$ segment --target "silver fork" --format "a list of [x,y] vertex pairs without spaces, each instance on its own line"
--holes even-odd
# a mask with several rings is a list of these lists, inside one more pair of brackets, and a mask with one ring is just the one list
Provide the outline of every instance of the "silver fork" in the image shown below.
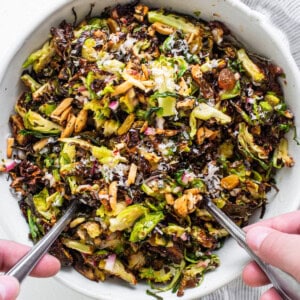
[[49,249],[50,247],[58,237],[72,218],[78,206],[78,201],[74,200],[68,208],[64,213],[64,214],[57,222],[38,243],[33,246],[30,251],[26,254],[7,272],[4,274],[7,275],[14,276],[21,283],[24,278],[28,275],[40,260],[43,256]]
[[215,218],[218,223],[224,227],[230,234],[247,252],[263,271],[270,281],[278,293],[283,299],[290,300],[300,300],[300,284],[295,278],[281,270],[262,261],[252,250],[246,243],[245,232],[240,228],[221,210],[213,203],[209,199],[205,198],[204,203],[205,207],[210,214]]

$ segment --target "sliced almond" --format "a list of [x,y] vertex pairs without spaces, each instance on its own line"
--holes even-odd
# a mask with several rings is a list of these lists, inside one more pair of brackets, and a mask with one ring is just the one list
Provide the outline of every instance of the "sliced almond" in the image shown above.
[[124,81],[124,82],[114,88],[114,92],[110,95],[113,96],[115,96],[126,93],[131,87],[132,89],[133,84],[128,81]]
[[76,118],[72,113],[69,117],[68,122],[65,129],[63,130],[61,134],[61,138],[63,138],[70,137],[74,131],[75,126]]
[[186,194],[190,194],[195,195],[200,194],[200,189],[198,188],[192,188],[184,190],[185,195]]
[[182,76],[180,79],[179,85],[180,89],[179,89],[178,93],[183,96],[188,96],[189,94],[189,88],[184,78]]
[[127,184],[128,186],[135,183],[137,172],[137,164],[136,166],[133,162],[130,167],[129,173],[128,175]]
[[133,114],[129,114],[124,121],[120,127],[118,128],[117,133],[118,135],[122,135],[128,132],[130,129],[134,121],[135,117],[136,116],[132,113]]
[[82,109],[79,113],[76,119],[74,131],[76,133],[78,133],[82,131],[86,125],[88,116],[88,111],[84,109]]
[[159,135],[163,135],[168,136],[168,137],[177,135],[179,131],[178,130],[166,129],[162,129],[156,128],[155,133]]
[[185,100],[179,101],[176,103],[176,108],[179,109],[184,109],[188,110],[189,109],[193,109],[195,102],[195,100],[194,99],[186,98]]
[[174,28],[165,24],[158,22],[156,22],[152,24],[152,28],[153,27],[155,31],[159,32],[159,33],[164,35],[168,35],[172,34],[175,30]]
[[156,154],[152,152],[148,152],[144,150],[141,149],[139,150],[141,155],[152,164],[157,164],[161,159],[162,158],[156,155]]
[[14,143],[15,139],[13,138],[8,138],[7,141],[7,145],[6,152],[7,158],[11,158],[12,156]]
[[58,119],[60,125],[63,125],[68,118],[71,112],[72,108],[70,105],[69,107],[65,109],[65,110]]
[[141,67],[143,73],[146,81],[147,80],[149,79],[149,74],[147,66],[144,64],[142,64]]
[[39,152],[40,151],[48,144],[48,140],[50,139],[47,138],[43,138],[45,139],[42,139],[37,142],[33,145],[33,149],[35,152]]
[[148,127],[148,121],[145,121],[140,130],[141,133],[145,132],[145,131]]
[[73,100],[73,98],[65,98],[55,109],[51,114],[51,118],[53,116],[60,116],[71,104]]
[[135,7],[135,13],[143,16],[147,15],[148,11],[149,11],[149,7],[145,5],[141,4],[137,4]]

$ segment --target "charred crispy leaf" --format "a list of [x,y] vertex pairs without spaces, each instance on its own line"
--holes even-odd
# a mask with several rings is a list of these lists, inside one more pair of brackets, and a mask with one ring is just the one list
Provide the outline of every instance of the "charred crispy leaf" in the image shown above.
[[22,146],[26,145],[29,141],[29,138],[25,135],[23,133],[24,128],[25,130],[24,124],[22,118],[18,115],[12,115],[10,118],[10,122],[13,134],[14,137],[18,144]]

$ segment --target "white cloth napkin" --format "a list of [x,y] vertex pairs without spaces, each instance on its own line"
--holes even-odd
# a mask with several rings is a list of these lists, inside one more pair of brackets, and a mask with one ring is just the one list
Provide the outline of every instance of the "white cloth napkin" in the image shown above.
[[288,39],[290,45],[291,51],[298,66],[300,69],[300,1],[296,0],[240,0],[250,7],[260,12],[269,17],[272,22],[280,29],[281,29]]
[[[240,0],[243,2],[254,10],[256,10],[265,15],[286,35],[294,58],[299,68],[300,68],[300,2],[297,0]],[[241,278],[236,279],[229,284],[219,289],[213,293],[205,297],[201,298],[201,300],[253,300],[258,299],[262,293],[268,289],[268,287],[254,288],[249,287],[244,284]]]

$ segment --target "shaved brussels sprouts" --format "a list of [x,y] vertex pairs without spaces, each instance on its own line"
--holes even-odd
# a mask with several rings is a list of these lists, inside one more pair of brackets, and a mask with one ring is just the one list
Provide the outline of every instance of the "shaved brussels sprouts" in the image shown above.
[[148,17],[150,23],[159,22],[170,26],[173,27],[178,30],[182,30],[185,33],[190,33],[199,34],[199,27],[190,22],[186,19],[177,15],[173,14],[164,14],[164,12],[160,10],[161,11],[149,11],[148,16]]
[[190,115],[189,123],[191,128],[190,136],[193,137],[196,133],[197,128],[196,125],[197,119],[204,120],[208,120],[212,118],[215,118],[218,123],[222,124],[226,124],[231,122],[231,117],[227,115],[219,110],[205,103],[199,103],[199,105],[193,109],[193,110]]
[[130,272],[126,270],[123,264],[119,259],[115,259],[113,263],[112,261],[113,266],[107,266],[111,263],[108,262],[109,258],[107,260],[106,258],[105,265],[103,261],[100,262],[99,267],[102,268],[111,274],[116,276],[132,284],[136,284],[137,281],[136,280],[135,276]]
[[240,123],[239,127],[239,131],[238,140],[240,145],[247,153],[255,156],[261,159],[267,159],[268,157],[268,152],[262,147],[256,144],[255,144],[253,136],[250,132],[249,134],[248,128],[245,123]]
[[62,131],[62,127],[59,125],[49,120],[44,118],[39,114],[38,113],[31,110],[30,110],[24,115],[23,119],[25,128],[31,130],[47,134],[58,134]]
[[174,269],[167,268],[169,269],[168,271],[166,267],[159,270],[154,270],[154,269],[150,267],[148,268],[143,268],[139,270],[139,275],[141,278],[153,281],[159,283],[167,282],[171,280],[174,275]]
[[98,54],[96,50],[95,51],[96,43],[95,39],[91,38],[89,38],[85,40],[83,45],[82,48],[82,57],[86,59],[91,62],[93,62],[97,60],[98,56]]
[[161,212],[153,212],[155,213],[150,213],[146,214],[146,216],[137,221],[134,226],[131,233],[129,240],[132,242],[137,242],[142,240],[146,238],[146,237],[154,228],[160,221],[164,219],[164,214]]
[[49,192],[45,187],[41,192],[33,196],[33,202],[36,210],[45,218],[50,221],[54,222],[58,213],[59,213],[59,209],[57,207],[62,205],[63,197],[57,192],[49,196]]
[[247,73],[252,79],[254,82],[259,83],[263,82],[265,79],[265,75],[261,69],[250,59],[245,50],[246,49],[239,49],[237,52],[238,59],[240,60],[243,66]]
[[222,100],[231,99],[236,97],[240,95],[241,91],[240,83],[241,82],[237,81],[233,89],[229,91],[225,91],[220,93],[220,99]]
[[113,151],[104,146],[95,146],[83,140],[78,139],[74,138],[60,138],[59,141],[66,143],[77,145],[81,146],[81,147],[89,150],[93,156],[97,158],[101,163],[106,164],[112,163],[116,163],[120,161],[124,161],[125,160],[121,156],[115,155]]
[[125,208],[125,209],[118,214],[116,218],[110,218],[109,223],[110,221],[110,231],[114,232],[117,231],[121,231],[130,228],[140,217],[144,216],[147,212],[147,208],[139,204],[135,204]]
[[47,41],[40,50],[38,50],[32,53],[23,64],[22,68],[26,68],[33,64],[33,67],[34,71],[38,73],[38,72],[42,71],[42,69],[46,67],[46,65],[50,63],[52,58],[56,53],[53,43],[51,41]]
[[21,76],[21,79],[26,86],[30,88],[31,92],[35,92],[37,90],[41,87],[41,84],[40,84],[35,80],[28,74],[25,74]]

